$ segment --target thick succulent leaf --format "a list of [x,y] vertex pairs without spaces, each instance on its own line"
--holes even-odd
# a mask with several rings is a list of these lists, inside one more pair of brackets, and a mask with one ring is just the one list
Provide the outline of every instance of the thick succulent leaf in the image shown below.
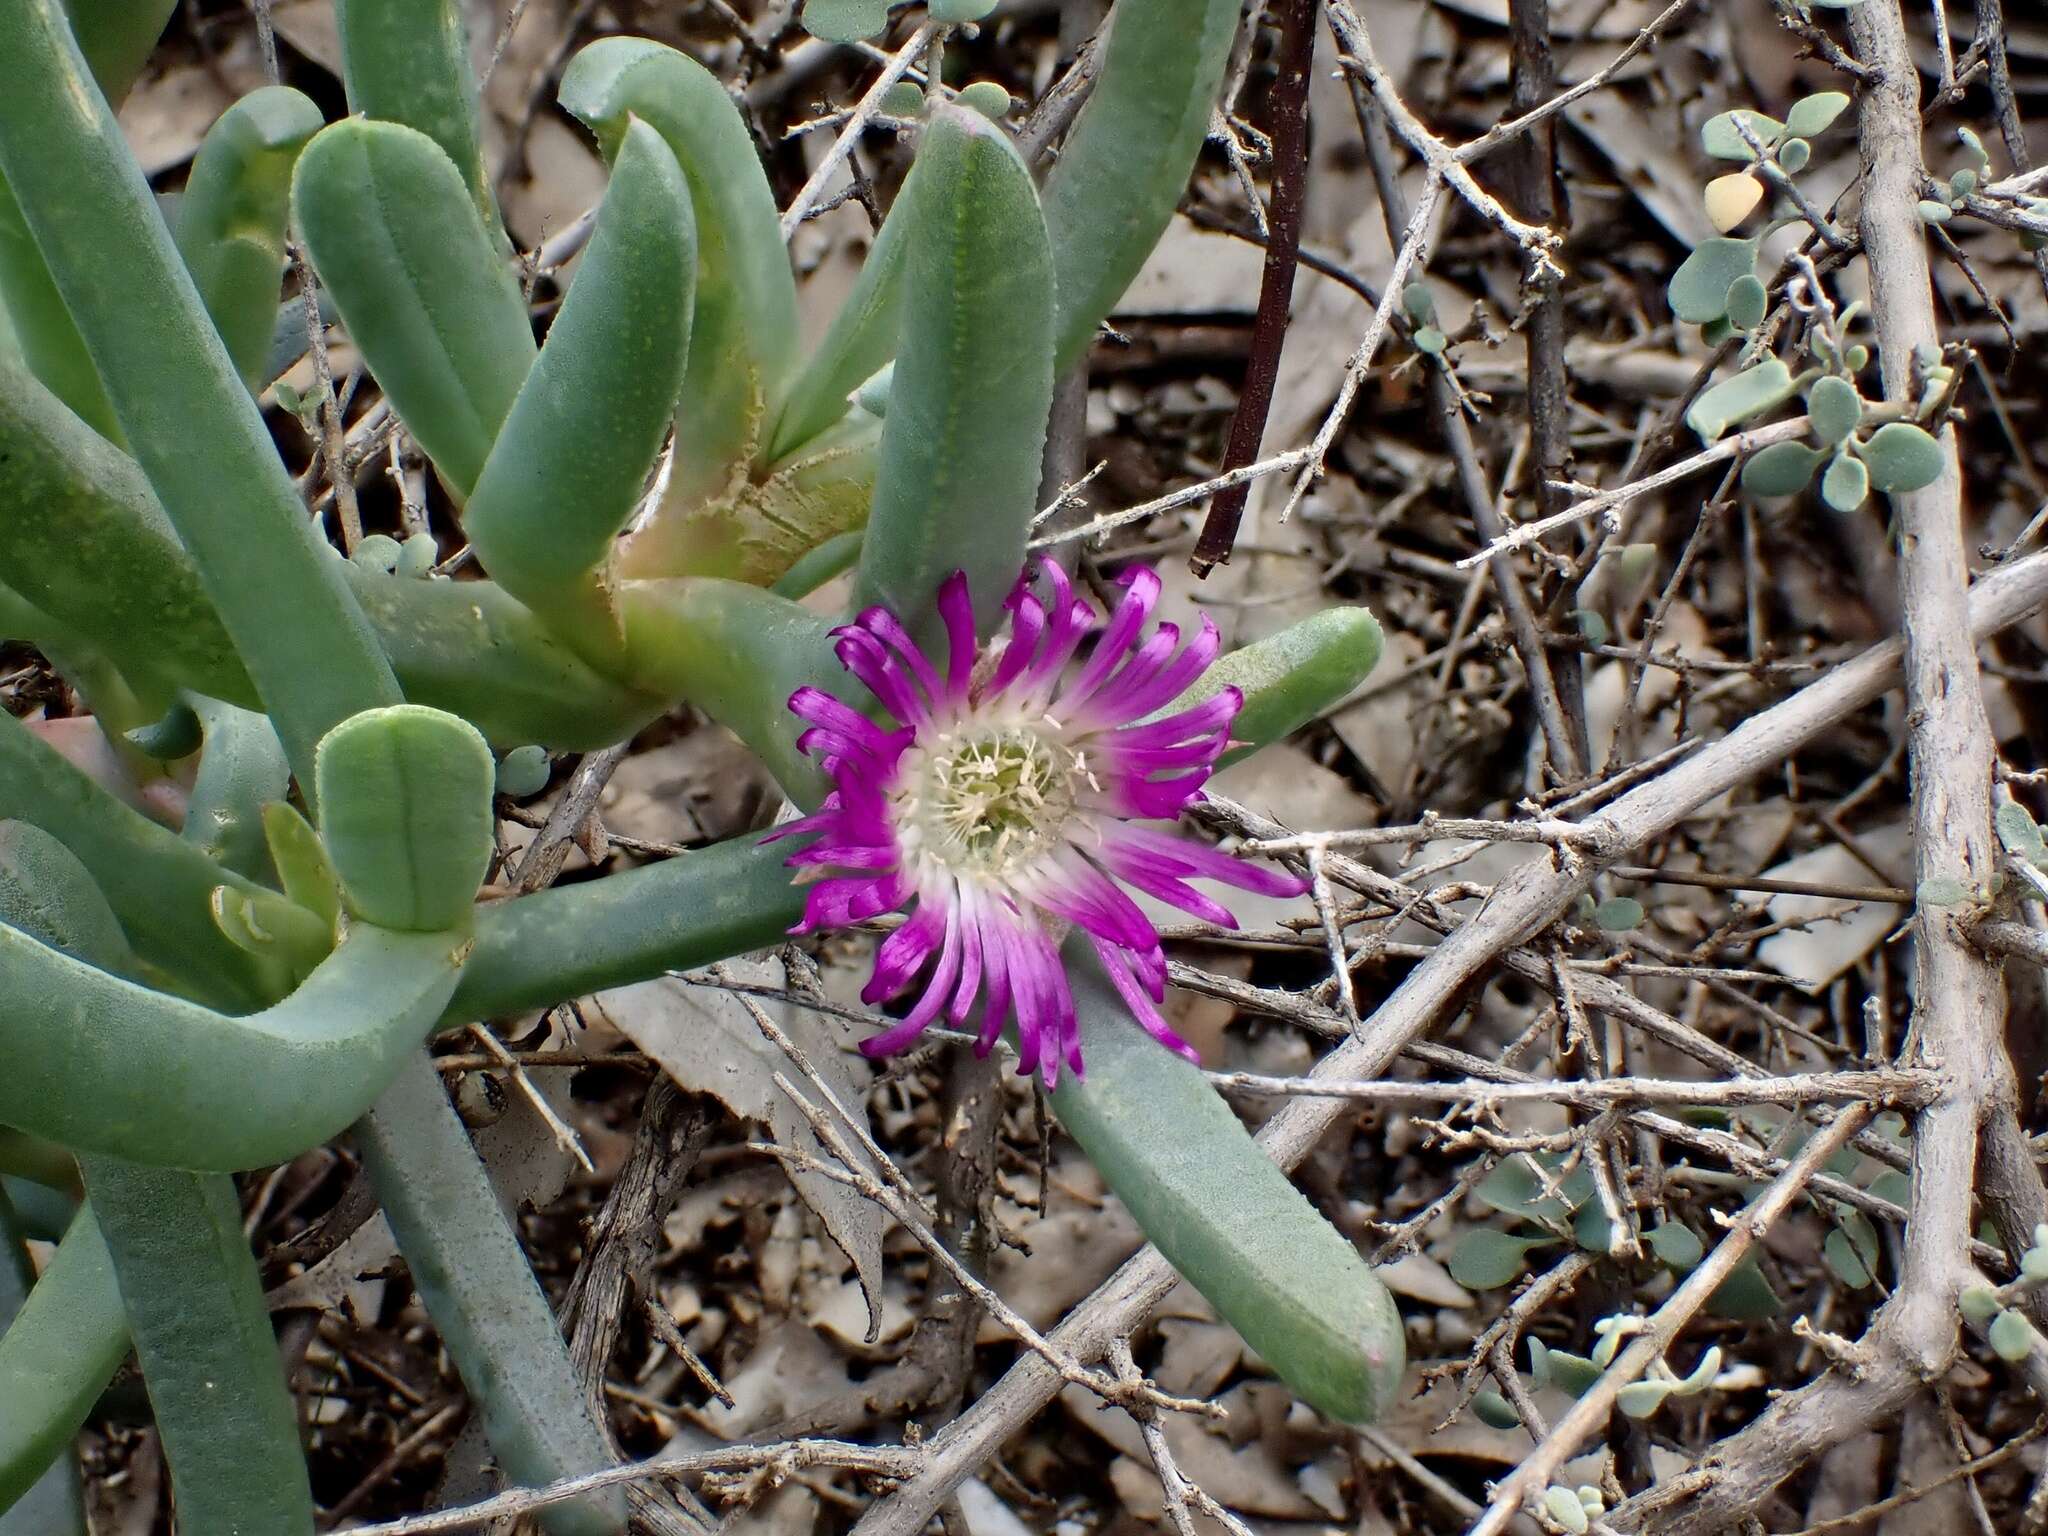
[[1053,380],[1053,262],[1031,176],[1002,129],[964,108],[936,108],[903,191],[914,225],[907,265],[902,330],[858,583],[858,602],[882,604],[914,624],[936,625],[932,601],[942,582],[957,569],[966,571],[976,613],[992,624],[1021,565],[1037,487]]
[[804,726],[787,708],[794,690],[808,684],[851,699],[865,694],[833,657],[828,621],[798,603],[749,584],[702,576],[625,584],[621,595],[628,647],[639,686],[655,695],[684,698],[742,738],[797,801],[813,806],[830,787],[819,768],[794,745]]
[[1235,745],[1219,762],[1223,766],[1284,737],[1326,712],[1366,680],[1381,654],[1384,636],[1373,614],[1361,607],[1334,607],[1310,616],[1278,632],[1223,656],[1184,694],[1158,713],[1164,715],[1186,709],[1226,687],[1239,688],[1245,704],[1230,728]]
[[1063,1077],[1051,1100],[1056,1113],[1158,1249],[1281,1378],[1310,1405],[1342,1422],[1368,1422],[1392,1406],[1406,1364],[1402,1319],[1385,1287],[1359,1255],[1262,1151],[1234,1112],[1192,1063],[1162,1048],[1133,1021],[1084,944],[1069,943],[1066,952],[1078,1015],[1086,1078]]
[[1794,137],[1809,139],[1826,130],[1850,104],[1850,96],[1838,91],[1827,91],[1804,96],[1795,102],[1788,113],[1784,126],[1786,133]]
[[139,1166],[102,1155],[81,1159],[85,1178],[115,1271],[166,1457],[180,1524],[187,1530],[313,1536],[314,1514],[306,1462],[299,1445],[297,1421],[232,1177]]
[[0,163],[101,375],[123,432],[189,553],[301,775],[308,775],[316,740],[336,721],[399,695],[364,617],[322,549],[266,427],[223,348],[114,118],[92,85],[60,13],[49,0],[0,0],[0,52],[9,104],[0,117]]
[[801,21],[806,31],[825,41],[840,43],[860,42],[878,35],[886,28],[890,0],[804,0]]
[[467,942],[453,935],[403,934],[358,922],[343,943],[295,993],[262,1013],[236,1018],[113,977],[9,927],[0,927],[0,986],[13,1001],[0,1022],[0,1043],[13,1065],[0,1079],[0,1120],[65,1146],[169,1166],[222,1172],[282,1162],[338,1133],[366,1108],[406,1055],[415,1051],[452,993]]
[[612,543],[631,515],[663,442],[685,369],[697,259],[689,193],[673,154],[653,128],[635,120],[616,154],[596,230],[538,360],[530,371],[472,493],[463,529],[493,577],[594,663],[616,668],[623,637],[605,574]]
[[110,1255],[90,1205],[81,1206],[37,1283],[0,1335],[0,1399],[8,1408],[0,1417],[0,1510],[15,1502],[68,1449],[90,1410],[131,1348],[127,1322]]
[[[59,1454],[28,1488],[10,1500],[5,1472],[0,1470],[0,1536],[87,1536],[78,1462],[60,1450]],[[5,1189],[0,1189],[0,1337],[13,1325],[35,1283],[35,1269],[25,1245],[27,1231]]]
[[537,352],[525,306],[509,263],[489,236],[457,168],[430,137],[396,123],[353,119],[328,126],[303,151],[293,178],[293,213],[313,263],[371,371],[398,414],[457,496],[467,498]]
[[790,880],[786,846],[746,836],[662,862],[481,907],[476,915],[476,945],[448,1014],[451,1022],[505,1015],[703,965],[778,943],[801,915],[805,893]]
[[235,368],[251,389],[261,388],[279,304],[291,174],[301,148],[323,126],[319,108],[299,91],[270,85],[244,96],[216,121],[200,145],[177,209],[175,232],[180,251]]
[[1239,19],[1240,0],[1117,0],[1097,81],[1047,178],[1042,198],[1057,279],[1055,368],[1062,373],[1084,357],[1098,327],[1124,293],[1170,222],[1208,130]]
[[402,124],[431,138],[456,168],[482,223],[503,242],[477,127],[477,86],[472,69],[461,0],[334,0],[335,23],[341,43],[344,80],[350,111],[368,117]]
[[135,960],[126,935],[102,891],[77,856],[42,828],[20,820],[0,820],[0,920],[92,965],[116,974],[133,974]]
[[780,460],[841,419],[848,410],[851,395],[894,356],[899,331],[906,254],[912,242],[907,199],[898,198],[872,244],[855,283],[790,392],[769,442],[768,460]]
[[678,51],[645,39],[614,37],[582,49],[565,73],[558,93],[562,106],[594,132],[608,159],[617,157],[631,116],[640,117],[666,141],[687,178],[696,224],[698,265],[689,361],[677,408],[671,499],[686,505],[724,484],[734,466],[757,454],[784,395],[798,352],[795,289],[772,191],[745,125],[720,79]]
[[[487,1172],[428,1055],[414,1049],[374,1112],[356,1128],[356,1142],[420,1296],[481,1415],[492,1452],[514,1482],[531,1486],[589,1473],[613,1463],[604,1439],[592,1419],[552,1311],[495,1196]],[[550,1536],[621,1536],[625,1527],[623,1490],[615,1487],[546,1507],[538,1517]]]
[[121,441],[120,429],[84,343],[4,177],[0,175],[0,308],[6,311],[7,327],[22,365],[95,432],[112,441]]
[[1718,113],[1706,121],[1701,130],[1701,143],[1706,153],[1713,158],[1752,162],[1758,157],[1737,126],[1738,119],[1767,151],[1787,129],[1787,124],[1760,112],[1746,109]]
[[189,994],[233,1007],[260,1006],[274,996],[278,975],[231,944],[215,925],[211,907],[213,892],[222,887],[252,895],[258,888],[222,870],[192,844],[151,821],[103,789],[13,717],[0,710],[0,816],[32,824],[59,841],[88,868],[143,962],[176,977]]
[[224,868],[254,880],[268,880],[272,872],[262,819],[264,805],[286,799],[291,769],[268,717],[218,701],[198,700],[196,705],[205,727],[204,749],[188,806],[183,835]]
[[467,926],[475,894],[492,857],[495,764],[481,735],[459,718],[425,706],[408,704],[368,711],[339,725],[320,743],[316,773],[321,803],[319,828],[352,911],[368,923],[406,932],[436,932]]

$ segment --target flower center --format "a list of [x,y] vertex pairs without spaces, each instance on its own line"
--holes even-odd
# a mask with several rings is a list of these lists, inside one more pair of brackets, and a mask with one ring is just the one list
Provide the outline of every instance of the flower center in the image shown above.
[[920,741],[906,752],[892,797],[906,852],[920,851],[941,861],[953,874],[998,878],[1040,855],[1058,839],[1075,806],[1074,779],[1081,766],[1080,756],[1032,726],[970,725]]

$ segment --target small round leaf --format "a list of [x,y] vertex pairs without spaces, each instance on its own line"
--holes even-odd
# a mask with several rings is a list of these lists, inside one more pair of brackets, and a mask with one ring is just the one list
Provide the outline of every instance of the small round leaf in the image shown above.
[[536,744],[527,744],[511,750],[498,762],[495,782],[497,792],[516,798],[524,798],[538,793],[547,786],[550,777],[548,756],[544,747]]
[[1762,322],[1768,310],[1769,293],[1762,281],[1752,274],[1747,273],[1734,280],[1727,290],[1724,301],[1725,314],[1730,324],[1740,331],[1752,330]]
[[1594,922],[1604,931],[1629,931],[1640,925],[1645,915],[1643,904],[1635,898],[1623,896],[1602,901],[1595,909]]
[[829,42],[848,43],[866,40],[881,33],[887,25],[889,0],[806,0],[801,17],[802,26],[814,36]]
[[364,569],[390,575],[397,567],[403,553],[397,541],[385,534],[371,534],[360,541],[351,557],[356,565]]
[[1573,1490],[1557,1486],[1551,1486],[1545,1490],[1543,1501],[1544,1510],[1556,1523],[1575,1536],[1581,1536],[1590,1529],[1590,1520],[1582,1502]]
[[2035,1336],[2034,1330],[2023,1314],[2013,1308],[1999,1313],[1990,1326],[1988,1336],[1992,1349],[2001,1359],[2011,1363],[2025,1359],[2030,1352]]
[[1811,160],[1811,145],[1805,138],[1790,138],[1778,147],[1776,157],[1779,167],[1789,175],[1796,174],[1804,169]]
[[1417,329],[1414,334],[1414,343],[1418,351],[1431,356],[1438,356],[1444,351],[1447,341],[1443,332],[1435,326],[1424,326]]
[[438,559],[438,547],[431,533],[422,531],[411,536],[402,543],[396,569],[398,574],[418,578],[428,576]]
[[1999,1305],[1995,1292],[1987,1286],[1975,1286],[1963,1290],[1958,1299],[1959,1311],[1965,1320],[1973,1326],[1982,1326],[1991,1320],[1999,1310]]
[[1853,434],[1861,419],[1863,403],[1854,385],[1841,377],[1829,375],[1817,380],[1808,396],[1808,410],[1816,437],[1829,446],[1840,444]]
[[1914,491],[1933,483],[1941,475],[1944,459],[1939,445],[1929,433],[1912,423],[1894,422],[1881,427],[1862,445],[1861,455],[1868,468],[1871,487],[1885,493],[1902,493]]
[[1676,1271],[1687,1272],[1696,1267],[1704,1255],[1704,1245],[1699,1235],[1686,1225],[1676,1222],[1664,1222],[1645,1234],[1652,1251],[1661,1262]]
[[1681,263],[1668,284],[1667,295],[1675,316],[1683,322],[1703,325],[1726,316],[1729,288],[1739,278],[1753,276],[1757,249],[1755,241],[1716,236],[1703,242]]
[[1952,217],[1952,209],[1945,203],[1929,199],[1921,199],[1916,206],[1918,214],[1923,222],[1932,225],[1947,223]]
[[1007,89],[998,82],[991,80],[980,80],[972,83],[962,89],[955,98],[959,104],[979,113],[991,121],[1001,123],[1012,108],[1012,99]]
[[1863,462],[1847,452],[1837,452],[1829,464],[1821,483],[1822,499],[1834,510],[1845,513],[1853,511],[1862,505],[1869,492],[1869,474]]

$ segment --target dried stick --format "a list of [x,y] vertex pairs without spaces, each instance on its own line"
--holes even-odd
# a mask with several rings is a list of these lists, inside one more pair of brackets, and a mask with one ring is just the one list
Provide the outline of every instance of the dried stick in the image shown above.
[[[1283,0],[1279,71],[1272,93],[1274,119],[1271,202],[1260,291],[1242,389],[1233,417],[1222,469],[1226,472],[1249,464],[1256,458],[1267,423],[1285,341],[1297,265],[1308,163],[1307,148],[1308,79],[1311,66],[1318,0]],[[1248,481],[1226,487],[1212,502],[1188,565],[1196,577],[1205,577],[1215,565],[1229,562],[1249,492]]]
[[940,23],[925,22],[893,56],[857,104],[841,132],[781,216],[781,232],[785,241],[792,237],[850,154],[890,89],[944,29]]

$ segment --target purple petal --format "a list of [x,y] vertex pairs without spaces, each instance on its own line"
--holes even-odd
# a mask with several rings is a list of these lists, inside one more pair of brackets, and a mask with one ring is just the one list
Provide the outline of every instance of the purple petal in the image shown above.
[[957,571],[942,584],[937,601],[937,609],[945,624],[949,645],[949,665],[944,697],[946,703],[956,708],[966,703],[976,654],[976,641],[973,606],[965,573]]
[[1094,711],[1103,717],[1137,721],[1176,700],[1214,663],[1221,646],[1221,635],[1210,616],[1203,615],[1198,633],[1169,665],[1154,677],[1130,676],[1131,668],[1112,681],[1095,703]]
[[904,925],[888,936],[878,949],[872,974],[861,994],[862,1000],[872,1006],[898,994],[908,984],[941,941],[946,928],[947,904],[929,900],[920,895],[917,907]]
[[1094,694],[1129,655],[1160,596],[1161,580],[1150,567],[1137,567],[1120,579],[1129,587],[1103,631],[1087,664],[1062,696],[1063,705],[1070,700],[1077,706]]
[[1213,880],[1253,892],[1283,897],[1304,894],[1308,884],[1291,873],[1238,859],[1210,846],[1170,833],[1126,824],[1104,829],[1102,848],[1105,861],[1118,868],[1109,855],[1116,853],[1170,876]]
[[906,665],[922,687],[928,699],[935,701],[941,697],[943,690],[937,674],[921,648],[903,627],[894,614],[879,606],[873,606],[863,611],[856,621],[859,626],[884,641]]
[[849,627],[839,631],[834,650],[844,667],[868,688],[899,722],[913,729],[921,729],[929,724],[929,713],[912,680],[879,640],[864,630]]
[[1020,590],[1009,606],[1013,611],[1012,635],[1004,650],[994,673],[979,695],[984,700],[1000,696],[1025,670],[1031,661],[1046,627],[1047,617],[1043,605],[1026,590]]
[[[1199,1053],[1173,1030],[1141,988],[1132,974],[1124,954],[1100,941],[1090,938],[1105,971],[1132,1015],[1153,1038],[1192,1062],[1200,1064]],[[1078,1076],[1079,1061],[1075,1063]]]

